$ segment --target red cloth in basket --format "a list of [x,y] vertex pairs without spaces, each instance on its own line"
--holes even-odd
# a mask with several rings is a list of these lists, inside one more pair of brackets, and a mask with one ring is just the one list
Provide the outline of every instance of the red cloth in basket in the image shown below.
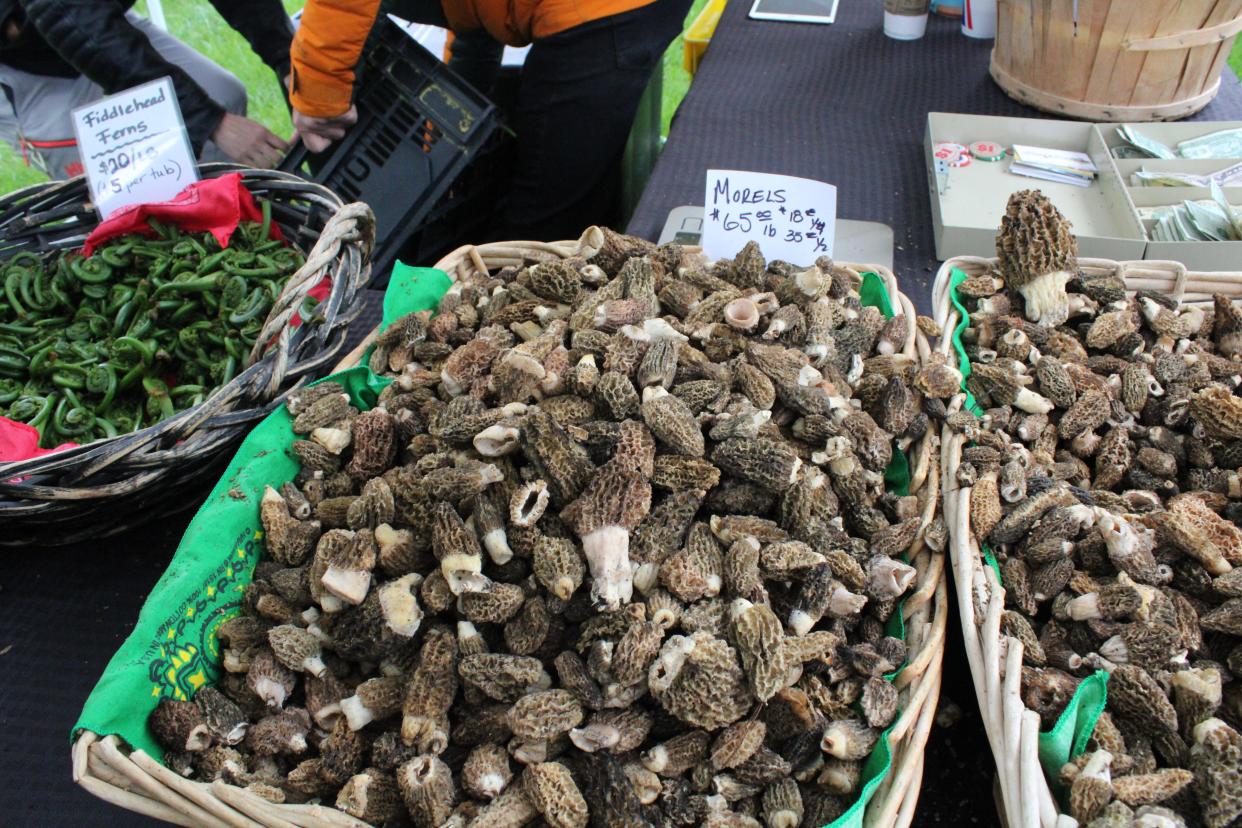
[[[174,198],[166,202],[133,205],[117,210],[91,232],[84,245],[83,254],[89,257],[98,246],[113,238],[128,234],[155,235],[147,220],[153,218],[188,232],[210,232],[222,247],[227,247],[233,233],[242,221],[262,222],[262,213],[253,196],[242,182],[240,173],[230,173],[219,177],[200,181],[189,185]],[[51,449],[39,449],[39,432],[29,425],[0,417],[0,462],[11,462],[40,456],[73,447],[75,443],[66,443]],[[330,294],[331,280],[326,278],[308,293],[321,301]],[[271,239],[285,240],[277,222],[270,223]],[[296,314],[290,324],[297,325],[302,321]]]
[[[241,181],[241,174],[236,172],[190,184],[171,200],[158,203],[133,205],[117,210],[93,230],[84,244],[83,254],[89,257],[99,245],[115,237],[128,234],[154,235],[147,221],[149,217],[172,224],[188,232],[211,232],[222,248],[227,247],[232,234],[242,221],[262,222],[262,214],[253,196]],[[283,235],[276,222],[271,222],[270,238],[283,240]]]

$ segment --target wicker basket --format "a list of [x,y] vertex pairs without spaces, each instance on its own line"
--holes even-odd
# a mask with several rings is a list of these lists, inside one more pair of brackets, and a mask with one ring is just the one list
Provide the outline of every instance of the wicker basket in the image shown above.
[[[365,824],[325,805],[274,805],[247,791],[222,783],[194,782],[178,776],[141,750],[129,751],[116,736],[101,737],[88,731],[81,733],[72,747],[74,780],[96,796],[127,809],[182,825],[235,826],[303,826],[311,828]],[[924,750],[938,703],[948,610],[945,556],[926,547],[922,530],[911,547],[911,561],[917,570],[917,587],[902,604],[909,661],[895,680],[901,713],[887,735],[892,757],[891,769],[866,808],[865,824],[882,828],[904,828],[911,824],[921,787]],[[435,265],[456,280],[477,269],[493,271],[555,257],[563,258],[590,251],[589,231],[578,242],[509,242],[458,248]],[[925,528],[937,516],[940,504],[940,475],[939,436],[931,429],[911,450],[910,493],[919,496]],[[916,312],[910,300],[900,292],[892,271],[876,265],[843,265],[858,272],[875,271],[884,282],[893,307],[913,321]],[[929,345],[912,323],[902,353],[922,359],[929,354]],[[337,366],[338,370],[356,365],[368,345],[366,341]]]
[[[271,201],[273,218],[291,242],[309,252],[305,265],[289,279],[266,320],[258,342],[273,342],[263,355],[204,402],[151,427],[31,460],[0,464],[0,545],[66,544],[113,534],[194,504],[201,485],[213,479],[250,426],[268,413],[290,387],[325,373],[345,343],[346,327],[362,311],[360,292],[369,277],[369,256],[375,230],[371,210],[363,203],[346,204],[330,190],[287,173],[252,170],[222,163],[203,166],[204,178],[237,172],[253,195]],[[81,178],[22,189],[0,200],[0,255],[79,247],[97,222],[85,181]],[[332,278],[331,294],[316,308],[314,321],[294,329],[287,324],[308,293],[326,275]]]
[[[1006,594],[993,569],[986,564],[969,522],[971,487],[958,488],[957,473],[965,437],[944,427],[941,462],[944,516],[950,531],[950,550],[965,650],[987,735],[998,769],[998,805],[1009,828],[1045,828],[1073,824],[1054,797],[1038,758],[1039,715],[1025,707],[1020,694],[1023,645],[1012,637],[1001,638],[1000,623]],[[1189,304],[1210,304],[1213,292],[1242,298],[1242,274],[1190,272],[1181,263],[1157,261],[1120,262],[1098,259],[1078,259],[1079,269],[1090,275],[1117,274],[1124,279],[1129,290],[1159,291]],[[954,267],[971,276],[987,273],[996,266],[996,258],[959,257],[946,260],[938,273],[932,290],[935,319],[942,329],[938,348],[956,364],[950,338],[961,319],[949,296],[950,277]],[[949,411],[960,410],[965,395],[957,396]]]

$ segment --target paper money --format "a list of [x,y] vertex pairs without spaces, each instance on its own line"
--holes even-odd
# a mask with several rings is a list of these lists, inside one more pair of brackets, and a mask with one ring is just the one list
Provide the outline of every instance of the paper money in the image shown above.
[[1174,149],[1146,135],[1134,127],[1124,125],[1117,128],[1117,136],[1129,146],[1113,148],[1114,157],[1123,158],[1150,157],[1164,159],[1231,159],[1242,158],[1242,129],[1227,129],[1179,142]]
[[1167,230],[1167,223],[1170,218],[1166,216],[1156,221],[1148,233],[1150,240],[1156,242],[1162,242],[1171,241],[1169,237],[1169,230]]
[[1183,205],[1187,224],[1205,240],[1218,241],[1224,241],[1231,240],[1233,235],[1233,223],[1226,215],[1219,210],[1187,200]]
[[1178,143],[1177,152],[1181,157],[1194,159],[1213,158],[1242,158],[1242,129],[1229,129],[1190,139]]
[[1193,225],[1183,207],[1173,212],[1171,216],[1172,220],[1172,228],[1176,236],[1183,240],[1191,241],[1204,240]]
[[1172,221],[1171,213],[1166,212],[1156,221],[1150,234],[1152,240],[1159,241],[1177,241],[1171,229]]
[[1242,162],[1239,162],[1216,172],[1208,176],[1221,187],[1236,186],[1242,184]]
[[1238,213],[1229,203],[1221,187],[1214,182],[1209,186],[1212,196],[1221,213],[1222,217],[1226,223],[1230,240],[1237,240],[1242,237],[1242,232],[1238,231],[1242,225]]
[[1242,221],[1238,211],[1229,204],[1219,187],[1214,187],[1214,199],[1186,200],[1180,204],[1138,208],[1138,216],[1142,221],[1151,223],[1147,238],[1153,241],[1242,241]]
[[1205,176],[1163,171],[1150,171],[1143,168],[1131,174],[1130,179],[1130,185],[1136,187],[1183,187],[1187,186],[1202,187],[1207,185],[1209,179]]
[[1160,142],[1155,140],[1128,126],[1123,126],[1117,128],[1117,135],[1129,145],[1151,157],[1165,159],[1173,159],[1179,157],[1172,149]]
[[1242,185],[1242,163],[1238,163],[1208,175],[1202,175],[1164,170],[1149,170],[1144,167],[1130,175],[1130,185],[1138,187],[1182,187],[1186,186],[1201,187],[1209,187],[1213,182],[1222,187]]

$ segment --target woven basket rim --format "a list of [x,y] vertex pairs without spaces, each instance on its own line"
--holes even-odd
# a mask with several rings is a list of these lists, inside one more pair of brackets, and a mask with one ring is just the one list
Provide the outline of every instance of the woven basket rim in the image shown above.
[[[305,203],[306,217],[322,213],[322,226],[312,231],[316,237],[303,266],[288,278],[264,325],[258,342],[268,343],[262,355],[203,402],[164,421],[133,432],[102,439],[43,457],[0,464],[0,481],[31,477],[30,483],[0,483],[0,519],[28,514],[44,506],[88,503],[150,484],[155,471],[199,450],[212,456],[219,451],[219,430],[235,429],[267,412],[280,395],[344,345],[344,327],[360,312],[359,295],[368,273],[367,258],[373,238],[374,217],[363,203],[347,203],[323,186],[280,171],[258,170],[231,164],[208,164],[200,166],[204,179],[238,171],[245,185],[276,205],[273,220],[283,224],[292,244],[306,227],[292,224],[293,202]],[[34,219],[23,219],[22,205],[40,208],[57,199],[68,199],[77,211],[90,207],[81,178],[32,186],[0,200],[0,237],[7,238],[11,228],[19,245]],[[319,321],[291,331],[286,324],[307,294],[325,275],[333,276],[331,294],[316,308]],[[46,251],[79,245],[95,221],[85,220],[72,234],[38,246]],[[133,461],[134,467],[107,474],[117,460]],[[55,485],[44,485],[42,478],[50,476]]]
[[[989,743],[998,769],[998,806],[1007,825],[1029,827],[1054,824],[1062,813],[1038,758],[1039,715],[1025,706],[1020,693],[1022,642],[1000,633],[1000,615],[1004,605],[1004,589],[992,568],[986,564],[969,524],[970,487],[958,487],[956,475],[965,438],[945,425],[941,432],[944,515],[950,531],[949,551],[958,593],[958,617],[971,674]],[[1079,268],[1087,272],[1116,274],[1125,279],[1128,291],[1147,290],[1165,293],[1187,304],[1202,305],[1212,302],[1211,293],[1218,292],[1242,301],[1242,272],[1191,272],[1180,262],[1148,260],[1121,261],[1079,258]],[[947,259],[936,274],[932,293],[934,317],[941,330],[937,351],[956,363],[950,337],[961,319],[949,296],[949,283],[955,267],[973,275],[988,272],[997,266],[997,258],[964,256]],[[959,393],[949,407],[949,412],[960,410],[965,396]],[[976,617],[976,607],[984,608],[982,619]]]
[[[923,524],[911,548],[910,562],[916,567],[916,589],[905,598],[902,608],[909,648],[906,665],[894,681],[902,710],[887,735],[892,758],[890,771],[866,808],[867,824],[888,828],[906,828],[912,822],[921,787],[923,755],[938,704],[949,610],[946,568],[947,551],[935,552],[923,542],[925,529],[941,513],[939,435],[930,428],[910,450],[912,462],[911,494],[923,495]],[[252,826],[296,825],[317,828],[366,825],[328,806],[274,805],[243,789],[216,783],[195,782],[180,777],[140,750],[125,754],[119,737],[83,731],[76,735],[72,748],[74,780],[96,796],[124,808],[185,825]],[[504,242],[493,245],[466,245],[442,258],[436,265],[454,279],[461,267],[492,266],[528,255],[575,256],[579,242],[534,243]],[[880,265],[836,263],[856,273],[875,272],[883,282],[895,313],[906,313],[910,332],[901,352],[921,361],[930,354],[930,346],[915,324],[915,305],[900,289],[892,270]],[[345,359],[355,363],[365,349],[361,346]]]

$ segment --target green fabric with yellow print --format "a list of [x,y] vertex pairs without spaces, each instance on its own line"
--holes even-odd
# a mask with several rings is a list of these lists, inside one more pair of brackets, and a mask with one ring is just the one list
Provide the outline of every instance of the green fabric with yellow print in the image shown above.
[[[266,485],[277,487],[295,477],[300,466],[289,447],[295,438],[289,413],[283,405],[266,417],[244,440],[226,471],[190,524],[170,564],[144,604],[134,630],[109,663],[87,701],[70,738],[86,728],[99,735],[117,734],[132,746],[160,759],[163,753],[145,723],[160,698],[190,699],[199,688],[216,680],[220,671],[220,655],[216,632],[222,622],[239,613],[242,594],[264,549],[258,506]],[[442,271],[397,265],[385,297],[383,325],[413,310],[434,309],[451,282]],[[390,382],[359,366],[327,378],[342,383],[360,409],[374,407],[379,391]]]

